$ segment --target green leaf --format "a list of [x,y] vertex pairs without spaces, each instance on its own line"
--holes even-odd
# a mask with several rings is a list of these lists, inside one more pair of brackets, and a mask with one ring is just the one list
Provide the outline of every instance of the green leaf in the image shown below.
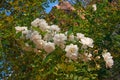
[[74,80],[80,80],[78,78],[80,77],[76,75],[74,76]]
[[32,67],[36,67],[36,65],[32,64],[31,65]]
[[71,28],[69,29],[67,35],[69,35],[73,33],[73,27],[69,27]]
[[55,65],[52,65],[50,68],[50,70],[44,74],[42,75],[45,76],[46,76],[54,72]]
[[55,56],[51,53],[49,54],[48,54],[42,62],[42,64],[46,64],[50,59],[52,59],[53,56]]
[[90,80],[90,78],[85,78],[82,80]]
[[2,40],[1,43],[3,45],[10,45],[9,40]]
[[39,32],[43,37],[46,33],[47,32],[44,32],[40,29],[37,27],[33,27],[32,25],[32,29]]
[[22,34],[22,32],[18,32],[15,37],[18,38],[20,38]]

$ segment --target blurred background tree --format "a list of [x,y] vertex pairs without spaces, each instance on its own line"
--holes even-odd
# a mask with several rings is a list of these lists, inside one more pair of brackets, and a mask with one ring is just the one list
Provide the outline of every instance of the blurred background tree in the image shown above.
[[[69,30],[72,26],[73,28],[73,32],[79,32],[83,33],[87,36],[92,37],[95,42],[95,49],[99,48],[99,50],[106,49],[108,49],[112,54],[114,58],[115,62],[115,64],[112,69],[108,70],[104,68],[102,68],[97,74],[99,76],[95,76],[96,74],[94,74],[94,69],[93,71],[93,75],[89,76],[91,74],[88,72],[83,72],[85,76],[86,74],[88,78],[94,75],[95,77],[101,80],[101,79],[106,78],[111,78],[116,79],[114,76],[119,77],[120,69],[119,59],[120,55],[120,50],[119,46],[120,40],[120,34],[119,30],[120,18],[119,13],[120,15],[119,5],[120,1],[116,2],[115,1],[110,3],[106,0],[102,1],[92,1],[84,8],[81,3],[77,3],[72,6],[76,9],[75,11],[71,11],[59,10],[57,8],[53,7],[52,11],[48,14],[45,13],[43,8],[41,4],[47,0],[41,0],[43,1],[37,0],[1,0],[0,5],[0,9],[4,10],[0,13],[0,66],[0,77],[4,79],[11,79],[9,80],[16,79],[23,79],[28,80],[26,79],[35,80],[47,80],[51,78],[52,79],[63,79],[65,78],[65,74],[68,74],[68,79],[69,79],[73,80],[74,72],[76,76],[80,75],[74,71],[75,67],[74,67],[72,63],[67,65],[65,63],[61,62],[62,63],[58,65],[60,66],[67,67],[71,67],[71,66],[68,65],[72,65],[72,69],[73,71],[64,72],[66,71],[62,68],[63,71],[56,71],[55,66],[59,66],[54,64],[56,64],[57,63],[51,61],[45,65],[41,65],[42,58],[43,58],[42,54],[37,54],[34,52],[34,48],[31,48],[25,47],[25,42],[23,39],[19,39],[20,35],[16,35],[16,33],[14,27],[19,26],[27,26],[30,28],[31,24],[31,20],[32,21],[36,18],[45,18],[49,24],[57,24],[64,31]],[[93,3],[97,4],[97,10],[93,11],[91,6]],[[55,58],[52,60],[55,60],[60,61]],[[60,58],[61,60],[65,58]],[[7,76],[11,75],[11,77]],[[59,54],[58,57],[60,57]]]

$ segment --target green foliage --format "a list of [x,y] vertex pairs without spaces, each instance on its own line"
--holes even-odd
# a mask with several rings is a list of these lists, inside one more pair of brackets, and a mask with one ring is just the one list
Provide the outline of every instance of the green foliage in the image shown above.
[[[52,53],[48,55],[44,55],[44,51],[38,51],[34,52],[35,49],[32,47],[27,47],[24,45],[25,41],[21,38],[22,39],[17,39],[20,38],[21,33],[16,33],[14,29],[15,26],[22,26],[22,25],[26,26],[30,26],[31,21],[38,17],[45,16],[47,16],[45,18],[49,24],[55,24],[59,25],[62,29],[62,31],[64,31],[68,30],[68,34],[69,36],[72,32],[76,33],[78,32],[85,33],[85,35],[90,37],[94,39],[95,43],[95,49],[99,48],[99,50],[106,49],[107,49],[111,52],[114,57],[115,61],[115,65],[112,70],[115,72],[119,70],[119,67],[116,68],[115,66],[120,66],[116,64],[119,60],[120,54],[120,47],[119,49],[120,41],[120,33],[118,33],[114,35],[114,31],[119,30],[115,26],[119,24],[120,18],[119,13],[120,15],[120,12],[118,8],[118,4],[114,5],[107,2],[107,0],[99,2],[97,2],[97,11],[93,11],[91,5],[92,4],[88,5],[86,9],[82,8],[79,3],[74,6],[76,10],[77,11],[69,11],[59,10],[55,8],[53,8],[52,12],[48,15],[44,13],[40,14],[43,10],[41,6],[41,5],[43,1],[37,0],[17,0],[12,3],[10,3],[12,7],[13,5],[15,9],[15,10],[11,16],[9,17],[2,15],[2,18],[0,22],[0,61],[3,57],[3,52],[5,55],[5,60],[10,62],[12,67],[13,73],[11,77],[9,77],[9,80],[14,80],[12,79],[19,80],[49,80],[101,80],[110,76],[109,74],[114,72],[110,72],[110,71],[105,69],[105,65],[104,68],[99,68],[95,66],[91,66],[96,63],[92,62],[94,63],[83,63],[85,62],[78,63],[74,61],[72,61],[66,60],[69,62],[65,62],[66,59],[63,52],[59,49]],[[83,16],[84,14],[85,20],[80,17]],[[3,66],[8,67],[7,63]],[[40,29],[38,29],[33,27],[33,29],[38,30]],[[0,72],[2,71],[0,68]],[[118,73],[119,74],[114,74],[116,75],[120,74]],[[102,61],[101,64],[103,64]],[[4,70],[6,69],[5,67]]]

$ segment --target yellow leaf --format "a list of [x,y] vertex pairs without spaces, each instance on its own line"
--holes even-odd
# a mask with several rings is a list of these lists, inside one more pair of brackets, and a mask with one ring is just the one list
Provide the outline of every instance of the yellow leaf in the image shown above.
[[75,66],[73,65],[68,65],[66,70],[69,71],[74,71],[75,70]]
[[6,20],[9,22],[12,22],[13,21],[13,17],[11,16],[7,17],[6,16]]
[[64,72],[66,69],[66,65],[63,63],[57,65],[58,68],[63,70]]

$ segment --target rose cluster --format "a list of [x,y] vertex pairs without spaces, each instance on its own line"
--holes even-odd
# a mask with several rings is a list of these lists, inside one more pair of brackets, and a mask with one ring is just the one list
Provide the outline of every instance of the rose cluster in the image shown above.
[[[75,33],[68,34],[68,31],[64,33],[60,31],[60,28],[56,25],[48,25],[48,23],[43,19],[36,18],[35,20],[31,22],[31,26],[40,30],[41,31],[33,30],[35,29],[28,30],[28,28],[26,27],[21,27],[19,26],[15,27],[16,31],[16,33],[21,32],[22,32],[23,35],[25,35],[25,38],[30,40],[35,44],[36,48],[40,50],[44,50],[47,54],[50,53],[54,52],[55,49],[56,51],[56,47],[57,47],[61,48],[66,54],[64,55],[70,59],[75,60],[76,60],[81,57],[82,60],[84,61],[88,61],[93,59],[92,53],[87,50],[89,48],[93,48],[94,46],[93,41],[94,43],[93,39],[90,38],[85,36],[84,34],[80,33],[73,34]],[[107,67],[111,68],[113,64],[113,60],[110,54],[111,53],[106,52],[106,55],[104,52],[103,57],[106,63],[106,67]],[[81,53],[80,55],[80,51],[83,50],[84,50],[82,55]],[[101,56],[96,56],[99,57]],[[45,34],[42,34],[43,33]]]

